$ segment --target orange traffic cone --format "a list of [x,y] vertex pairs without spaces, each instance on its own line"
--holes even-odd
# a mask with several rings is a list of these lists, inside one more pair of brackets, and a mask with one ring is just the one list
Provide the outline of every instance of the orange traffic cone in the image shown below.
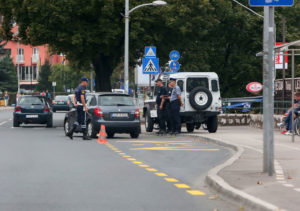
[[106,144],[107,142],[106,138],[107,136],[106,132],[105,125],[101,125],[100,132],[99,130],[98,138],[97,142],[100,144]]

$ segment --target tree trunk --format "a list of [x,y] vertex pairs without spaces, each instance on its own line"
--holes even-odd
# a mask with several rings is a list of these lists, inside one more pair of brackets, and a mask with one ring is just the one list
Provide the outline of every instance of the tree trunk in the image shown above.
[[111,83],[110,78],[112,74],[113,69],[109,66],[108,61],[109,61],[108,59],[102,56],[94,59],[93,62],[92,62],[96,73],[95,80],[96,85],[95,86],[96,91],[106,91],[111,92]]

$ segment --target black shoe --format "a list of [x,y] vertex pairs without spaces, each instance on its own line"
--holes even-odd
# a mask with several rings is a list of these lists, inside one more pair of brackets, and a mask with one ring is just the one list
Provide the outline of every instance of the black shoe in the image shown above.
[[173,133],[175,136],[179,134],[180,133],[176,131],[176,132]]
[[73,140],[73,131],[69,131],[66,135],[67,136],[72,140]]
[[85,134],[83,136],[83,140],[92,140],[90,137]]

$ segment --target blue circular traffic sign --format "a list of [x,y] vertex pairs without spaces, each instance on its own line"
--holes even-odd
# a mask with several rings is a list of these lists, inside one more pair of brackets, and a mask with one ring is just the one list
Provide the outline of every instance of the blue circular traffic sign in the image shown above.
[[170,52],[169,56],[172,61],[177,61],[180,57],[180,53],[178,51],[174,50]]
[[179,62],[173,61],[170,63],[170,70],[174,72],[178,71],[180,69],[180,65]]

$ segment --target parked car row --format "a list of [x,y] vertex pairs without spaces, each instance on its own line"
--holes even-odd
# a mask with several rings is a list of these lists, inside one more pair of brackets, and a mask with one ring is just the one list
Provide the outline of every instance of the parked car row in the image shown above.
[[[88,93],[86,97],[87,99],[87,105],[88,109],[86,121],[88,132],[88,136],[95,138],[99,132],[101,125],[105,125],[107,134],[109,138],[113,137],[117,133],[128,133],[133,138],[137,138],[141,132],[140,121],[140,114],[139,110],[135,104],[133,98],[126,94],[106,92],[108,93]],[[52,109],[45,97],[29,95],[30,96],[21,96],[17,102],[13,116],[14,116],[13,123],[14,127],[19,127],[21,123],[30,124],[46,124],[47,127],[53,127],[53,112],[60,111],[69,111],[65,114],[64,123],[64,130],[66,134],[69,131],[71,127],[77,119],[77,113],[72,101],[72,95],[66,96],[56,96],[52,102]],[[80,132],[81,130],[80,125],[75,132]]]

